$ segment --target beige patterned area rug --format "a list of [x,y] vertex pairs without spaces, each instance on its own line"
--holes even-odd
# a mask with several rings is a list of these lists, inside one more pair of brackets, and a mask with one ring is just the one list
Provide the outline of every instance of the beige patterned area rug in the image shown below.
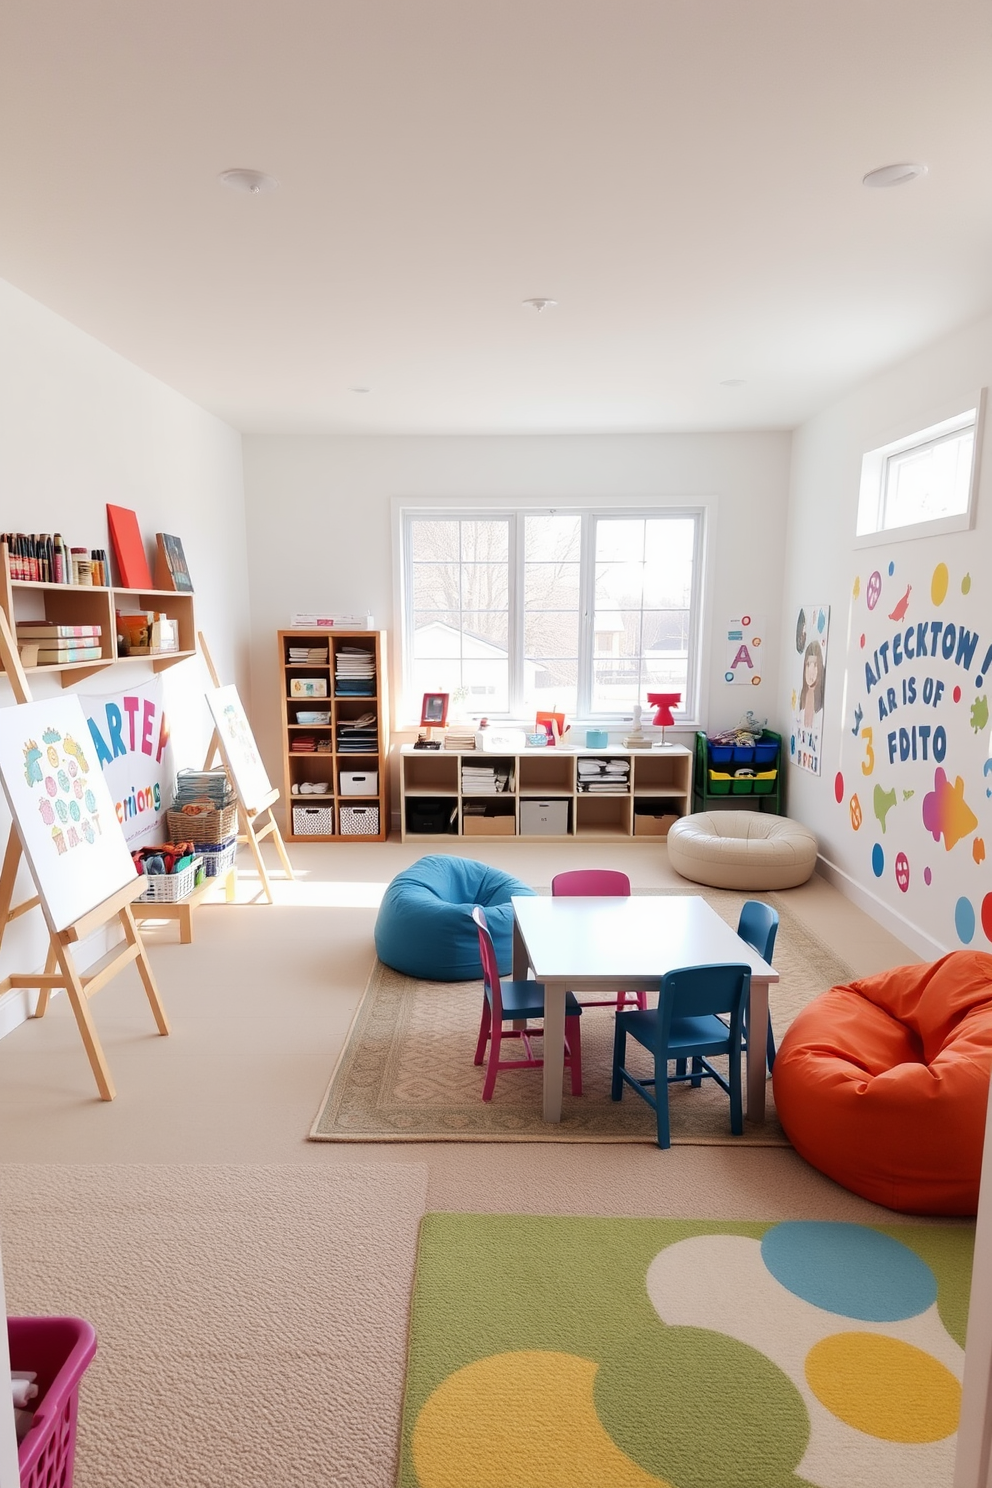
[[[309,1136],[314,1141],[456,1141],[655,1142],[654,1112],[628,1089],[620,1103],[610,1099],[614,1018],[609,1007],[586,1009],[582,1019],[583,1096],[571,1097],[566,1074],[562,1121],[557,1127],[542,1121],[540,1070],[501,1072],[491,1103],[481,1101],[483,1069],[473,1064],[482,1004],[482,982],[429,982],[407,977],[377,962]],[[774,958],[781,981],[769,990],[773,1027],[779,1040],[798,1011],[827,987],[852,980],[852,970],[792,914],[779,894],[760,895],[779,911],[780,923]],[[766,1086],[766,1123],[746,1122],[743,1138],[730,1135],[728,1098],[711,1079],[695,1090],[687,1084],[670,1087],[672,1143],[708,1145],[731,1144],[789,1146],[775,1113],[770,1080]],[[745,894],[694,887],[730,925],[736,926]],[[629,1041],[629,1068],[650,1074],[650,1058],[640,1046]]]

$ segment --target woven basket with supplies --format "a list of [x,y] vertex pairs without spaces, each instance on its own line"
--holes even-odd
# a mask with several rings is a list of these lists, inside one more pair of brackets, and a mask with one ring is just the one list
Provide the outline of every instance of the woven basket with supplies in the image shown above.
[[207,771],[185,769],[178,772],[173,804],[167,813],[169,832],[174,837],[188,838],[198,846],[223,844],[237,831],[237,802],[226,771],[219,768]]

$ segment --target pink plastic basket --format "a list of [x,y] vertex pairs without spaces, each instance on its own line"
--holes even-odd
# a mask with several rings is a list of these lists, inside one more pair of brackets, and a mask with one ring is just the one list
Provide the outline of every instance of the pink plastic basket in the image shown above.
[[37,1371],[39,1394],[34,1404],[34,1423],[17,1450],[21,1488],[71,1488],[78,1409],[79,1383],[96,1350],[96,1334],[90,1323],[75,1317],[8,1317],[7,1322],[11,1369]]

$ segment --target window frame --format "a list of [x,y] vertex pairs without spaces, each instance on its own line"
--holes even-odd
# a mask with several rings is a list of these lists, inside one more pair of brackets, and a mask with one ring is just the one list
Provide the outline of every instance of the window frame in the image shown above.
[[[413,632],[413,597],[409,580],[412,563],[412,523],[419,520],[509,521],[508,602],[509,623],[508,678],[511,707],[506,715],[492,714],[510,727],[528,724],[529,718],[515,710],[514,701],[522,697],[524,666],[524,632],[521,590],[524,573],[526,516],[544,513],[556,515],[574,514],[582,519],[580,551],[580,604],[578,616],[578,708],[573,724],[620,725],[631,721],[631,712],[590,712],[593,684],[595,589],[595,534],[599,520],[693,520],[694,530],[685,695],[675,714],[678,726],[692,727],[698,715],[704,644],[703,612],[709,505],[696,501],[675,504],[587,502],[479,502],[442,499],[422,502],[394,500],[394,519],[396,523],[395,574],[401,620],[398,653],[397,727],[402,730],[416,728],[412,698],[412,661],[410,643]],[[650,716],[645,697],[640,704]]]
[[[860,549],[886,542],[923,538],[973,529],[976,521],[981,447],[984,425],[986,391],[984,387],[974,393],[932,410],[924,426],[918,419],[889,431],[886,441],[863,453],[856,525],[855,546]],[[890,465],[893,458],[938,445],[970,429],[974,432],[967,500],[965,511],[890,527],[882,526]]]

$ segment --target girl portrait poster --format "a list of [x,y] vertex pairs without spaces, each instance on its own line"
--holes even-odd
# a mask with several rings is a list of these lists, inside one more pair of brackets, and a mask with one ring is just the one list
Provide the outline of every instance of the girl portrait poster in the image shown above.
[[809,606],[800,608],[797,619],[795,637],[797,684],[792,693],[793,722],[790,737],[790,758],[794,764],[817,775],[821,773],[821,747],[823,724],[823,710],[829,623],[829,606]]

